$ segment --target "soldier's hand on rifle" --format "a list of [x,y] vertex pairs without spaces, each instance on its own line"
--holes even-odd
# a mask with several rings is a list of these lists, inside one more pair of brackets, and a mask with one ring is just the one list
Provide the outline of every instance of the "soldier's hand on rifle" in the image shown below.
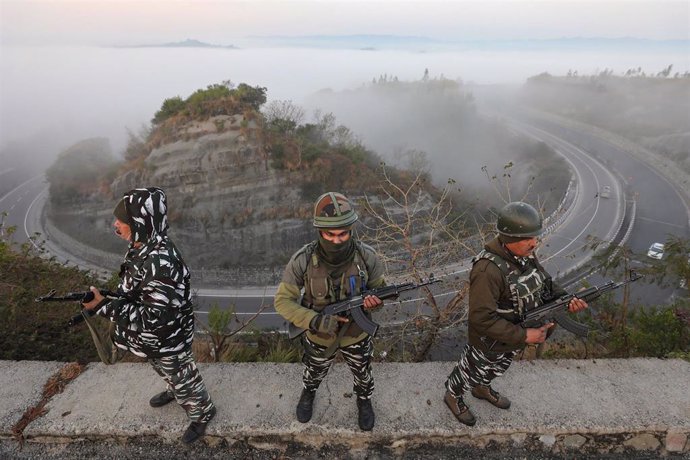
[[582,310],[588,307],[588,305],[586,301],[575,297],[570,302],[568,308],[569,312],[570,312],[574,313]]
[[88,310],[91,310],[95,308],[104,298],[96,287],[92,286],[89,288],[94,295],[94,299],[87,303],[82,303],[83,307]]
[[554,326],[554,323],[549,323],[537,328],[526,328],[526,336],[525,343],[530,344],[537,344],[542,343],[546,340],[548,328],[549,329]]
[[369,295],[364,298],[363,305],[365,309],[373,309],[379,307],[383,305],[383,301],[376,296],[373,295]]
[[330,315],[318,314],[310,321],[310,328],[312,331],[329,335],[335,335],[337,331],[339,322],[349,322],[349,319],[336,315]]

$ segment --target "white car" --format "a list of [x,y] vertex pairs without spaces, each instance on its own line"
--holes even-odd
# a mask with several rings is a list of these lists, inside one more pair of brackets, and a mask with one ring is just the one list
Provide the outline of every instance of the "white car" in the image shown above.
[[664,244],[662,243],[653,243],[650,247],[647,253],[647,256],[651,258],[659,260],[662,259],[664,252]]
[[603,186],[600,192],[599,196],[602,198],[610,198],[611,190],[610,186]]

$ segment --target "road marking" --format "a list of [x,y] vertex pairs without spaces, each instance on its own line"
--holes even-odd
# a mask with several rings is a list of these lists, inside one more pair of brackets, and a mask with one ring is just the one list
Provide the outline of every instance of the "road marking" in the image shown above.
[[24,230],[26,235],[28,239],[36,249],[40,251],[40,247],[35,243],[29,234],[27,224],[28,217],[32,208],[35,203],[48,189],[48,187],[45,187],[34,199],[29,206],[26,212],[24,219]]
[[[257,312],[234,312],[235,315],[257,315]],[[259,315],[280,315],[276,312],[260,312]],[[207,311],[195,311],[195,314],[202,314],[207,315],[210,313]]]
[[210,292],[198,292],[196,295],[199,297],[207,297],[230,298],[271,298],[275,296],[272,294],[228,294],[218,293],[218,294]]
[[40,174],[31,178],[19,185],[9,192],[2,197],[0,197],[0,202],[1,202],[9,196],[20,188],[32,181],[33,181],[37,178],[44,177],[44,174]]
[[[610,172],[597,160],[585,151],[571,143],[541,129],[532,127],[534,130],[551,139],[553,143],[560,144],[560,151],[558,148],[554,149],[564,157],[566,156],[562,151],[566,149],[570,150],[570,154],[576,156],[581,155],[586,157],[611,177]],[[545,262],[557,256],[563,252],[582,236],[587,231],[597,215],[600,203],[599,200],[596,200],[595,208],[589,219],[589,220],[572,242],[568,244],[555,253],[550,255],[543,260]],[[587,168],[594,179],[597,189],[600,189],[599,178],[590,164],[580,158],[579,159],[586,168]],[[592,202],[588,205],[580,204],[580,216],[585,211],[591,208]],[[581,187],[583,182],[578,168],[575,168],[578,178],[578,182]],[[543,137],[542,140],[543,142],[547,143]],[[575,200],[581,199],[579,196]]]
[[639,217],[638,215],[637,220],[643,220],[654,223],[657,223],[673,227],[675,227],[683,229],[685,228],[685,226],[671,223],[649,218],[643,217]]

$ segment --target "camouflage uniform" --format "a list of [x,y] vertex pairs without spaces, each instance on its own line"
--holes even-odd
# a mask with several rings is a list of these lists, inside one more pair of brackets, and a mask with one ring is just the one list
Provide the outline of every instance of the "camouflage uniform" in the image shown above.
[[[353,321],[345,322],[340,317],[321,313],[327,305],[360,295],[365,291],[384,286],[383,267],[373,248],[355,240],[351,230],[358,217],[350,201],[342,194],[335,192],[326,192],[315,201],[313,226],[318,230],[318,239],[305,246],[294,254],[288,263],[274,299],[275,310],[289,322],[307,332],[302,337],[304,352],[302,360],[305,366],[303,376],[303,389],[296,410],[297,420],[304,424],[311,419],[316,390],[327,374],[338,349],[354,375],[353,391],[357,395],[358,419],[359,427],[366,432],[374,428],[375,416],[371,400],[374,384],[371,368],[373,348],[372,338]],[[364,300],[370,309],[380,306],[380,299],[369,297]],[[364,314],[370,316],[370,312],[364,309]]]
[[179,251],[167,236],[168,229],[166,199],[164,192],[158,188],[134,189],[125,194],[123,199],[132,232],[132,238],[119,273],[121,280],[117,290],[127,297],[116,299],[106,299],[96,307],[97,313],[111,320],[115,325],[113,341],[117,347],[149,360],[154,369],[167,382],[167,389],[184,409],[192,422],[207,422],[215,410],[195,363],[191,348],[194,332],[194,319],[193,308],[190,298],[190,273]]
[[[305,352],[301,361],[305,364],[303,376],[304,388],[312,391],[316,390],[327,373],[336,353],[339,349],[354,376],[354,391],[360,399],[370,399],[374,386],[370,363],[373,350],[372,338],[367,334],[354,322],[342,323],[336,337],[331,337],[309,330],[311,320],[328,304],[361,294],[363,286],[366,290],[384,286],[383,266],[372,248],[351,238],[347,243],[351,251],[351,259],[338,267],[331,266],[319,256],[319,241],[315,241],[305,246],[293,255],[285,270],[274,300],[275,310],[288,321],[308,331],[301,337]],[[301,291],[305,291],[300,304]]]
[[480,254],[473,259],[473,266],[470,274],[468,342],[463,351],[463,355],[446,381],[446,388],[456,398],[461,398],[465,392],[479,385],[488,386],[493,379],[501,375],[507,370],[516,354],[526,346],[526,330],[518,324],[519,313],[542,304],[544,296],[559,296],[566,293],[561,288],[552,283],[550,277],[534,256],[518,258],[509,253],[498,238],[488,243]]

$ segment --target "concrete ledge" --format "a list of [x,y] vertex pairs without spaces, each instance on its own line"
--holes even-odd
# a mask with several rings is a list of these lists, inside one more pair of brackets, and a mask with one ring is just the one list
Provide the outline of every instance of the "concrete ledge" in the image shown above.
[[18,422],[26,410],[35,405],[41,400],[43,386],[51,376],[62,367],[65,363],[51,362],[25,361],[20,362],[6,361],[0,361],[0,436],[10,436],[14,425]]
[[[494,387],[511,398],[513,407],[505,412],[467,395],[466,400],[477,417],[477,425],[471,428],[457,423],[442,401],[443,384],[454,363],[377,363],[373,366],[376,385],[373,401],[377,417],[376,428],[368,434],[358,430],[351,375],[344,363],[335,364],[316,396],[313,421],[302,425],[295,420],[294,409],[301,390],[302,364],[247,363],[243,364],[200,364],[200,369],[219,412],[208,428],[206,446],[242,443],[272,450],[295,444],[314,449],[333,444],[360,451],[380,446],[401,450],[420,445],[465,445],[481,448],[491,443],[509,446],[534,446],[552,452],[573,449],[612,452],[632,450],[687,453],[690,430],[690,363],[680,360],[634,359],[626,360],[515,361],[505,376],[496,380]],[[92,364],[47,404],[48,413],[29,424],[23,435],[28,442],[57,443],[152,439],[175,445],[188,423],[182,409],[174,403],[156,410],[148,406],[149,397],[165,388],[163,382],[147,364],[122,363],[115,366]],[[24,395],[36,395],[58,363],[0,362],[0,389],[18,387]],[[0,414],[18,420],[31,398],[10,398],[1,393]]]

